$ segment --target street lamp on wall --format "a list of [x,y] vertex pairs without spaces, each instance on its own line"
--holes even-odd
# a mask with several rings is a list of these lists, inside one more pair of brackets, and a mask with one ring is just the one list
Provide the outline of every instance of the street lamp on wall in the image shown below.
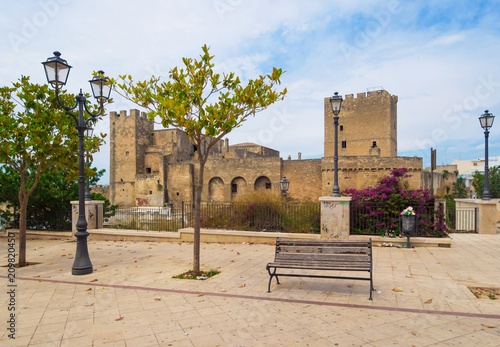
[[284,175],[283,178],[280,182],[280,187],[284,197],[286,198],[286,192],[288,191],[290,182],[286,178]]
[[340,192],[338,182],[338,125],[339,115],[341,108],[342,100],[343,102],[342,96],[339,96],[337,91],[330,99],[333,114],[334,114],[335,139],[334,144],[334,182],[332,192],[332,197],[340,197]]
[[484,187],[482,200],[490,200],[490,194],[488,184],[488,176],[489,172],[488,161],[488,144],[489,130],[492,126],[495,117],[487,110],[485,110],[485,113],[480,116],[479,119],[481,126],[484,130],[485,138],[485,166]]
[[[60,52],[56,51],[53,57],[48,58],[43,64],[48,83],[55,89],[56,98],[60,106],[64,109],[66,114],[71,116],[75,121],[79,139],[79,147],[78,151],[79,159],[79,216],[76,225],[77,232],[75,234],[77,241],[77,245],[74,263],[72,267],[72,275],[82,275],[89,274],[93,272],[92,264],[89,257],[87,243],[87,238],[89,234],[87,231],[87,223],[85,213],[85,202],[84,143],[85,132],[89,128],[89,124],[94,123],[104,110],[103,104],[109,99],[111,91],[111,87],[104,75],[104,71],[100,71],[89,81],[91,86],[94,97],[98,100],[100,106],[97,114],[90,112],[86,104],[87,100],[81,89],[73,106],[69,107],[63,104],[59,97],[59,90],[66,84],[71,67],[66,60],[62,59]],[[77,109],[78,108],[77,112],[72,112]]]

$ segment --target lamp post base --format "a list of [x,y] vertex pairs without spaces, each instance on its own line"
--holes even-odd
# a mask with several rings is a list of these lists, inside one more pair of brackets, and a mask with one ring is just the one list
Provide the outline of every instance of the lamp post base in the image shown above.
[[72,275],[85,275],[93,273],[93,267],[91,266],[87,268],[77,268],[73,267],[72,270]]

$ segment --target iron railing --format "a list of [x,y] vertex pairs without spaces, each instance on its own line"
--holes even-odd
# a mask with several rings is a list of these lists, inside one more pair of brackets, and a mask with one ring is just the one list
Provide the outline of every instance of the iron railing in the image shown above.
[[[309,233],[320,233],[320,203],[284,204],[231,203],[201,203],[201,228],[253,231],[275,231]],[[181,228],[194,226],[194,214],[192,203],[183,203],[178,207],[172,206],[161,208],[137,207],[117,208],[113,217],[104,218],[104,225],[109,227],[125,229],[160,231],[175,231]]]
[[[381,235],[399,235],[399,220],[401,212],[408,206],[393,206],[389,207],[385,204],[370,202],[352,202],[350,209],[350,234]],[[445,224],[444,211],[440,211],[440,209],[436,209],[433,202],[427,204],[416,202],[412,205],[417,216],[417,231],[415,236],[443,236],[447,229]]]
[[[72,222],[71,209],[66,210],[58,210],[54,211],[44,210],[40,210],[35,213],[28,212],[26,219],[26,229],[29,230],[56,231],[70,231],[72,228]],[[6,229],[19,229],[19,220],[20,216],[18,211],[17,213],[10,215],[4,222]]]

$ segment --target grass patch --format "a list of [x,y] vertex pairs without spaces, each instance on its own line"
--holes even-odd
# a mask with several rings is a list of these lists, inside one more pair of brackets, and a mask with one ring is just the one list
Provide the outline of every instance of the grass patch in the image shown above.
[[208,272],[204,271],[200,271],[200,275],[196,276],[193,271],[193,269],[175,276],[173,276],[173,278],[182,279],[201,280],[205,280],[216,275],[220,273],[220,271],[216,269],[212,269]]

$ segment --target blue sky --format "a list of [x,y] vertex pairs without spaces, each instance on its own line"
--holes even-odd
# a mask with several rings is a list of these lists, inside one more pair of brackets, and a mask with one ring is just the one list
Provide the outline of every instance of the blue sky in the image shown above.
[[[398,0],[306,1],[292,0],[246,1],[242,0],[132,1],[116,1],[36,0],[4,3],[0,17],[0,46],[3,62],[0,67],[0,81],[6,85],[24,75],[29,75],[34,83],[46,83],[41,63],[58,49],[73,67],[69,78],[68,91],[75,93],[81,88],[89,93],[88,81],[93,70],[103,69],[108,75],[130,74],[136,79],[147,79],[153,74],[167,77],[170,68],[182,65],[181,57],[198,57],[203,44],[210,45],[217,69],[226,72],[233,71],[245,80],[270,72],[273,66],[286,70],[281,84],[289,90],[287,98],[251,119],[229,135],[230,143],[256,142],[279,150],[284,158],[302,153],[302,158],[317,158],[323,156],[323,99],[338,91],[341,95],[365,92],[370,88],[381,86],[390,93],[398,96],[398,155],[424,157],[424,165],[428,165],[430,146],[437,148],[438,164],[450,163],[455,159],[470,160],[484,157],[484,135],[477,119],[486,108],[495,115],[500,112],[500,8],[496,1],[408,1]],[[490,156],[500,156],[500,124],[497,120],[490,133]],[[109,170],[109,143],[95,157],[95,166]],[[115,96],[115,103],[108,106],[108,111],[118,111],[137,107]],[[109,121],[106,116],[95,128],[109,134]]]

